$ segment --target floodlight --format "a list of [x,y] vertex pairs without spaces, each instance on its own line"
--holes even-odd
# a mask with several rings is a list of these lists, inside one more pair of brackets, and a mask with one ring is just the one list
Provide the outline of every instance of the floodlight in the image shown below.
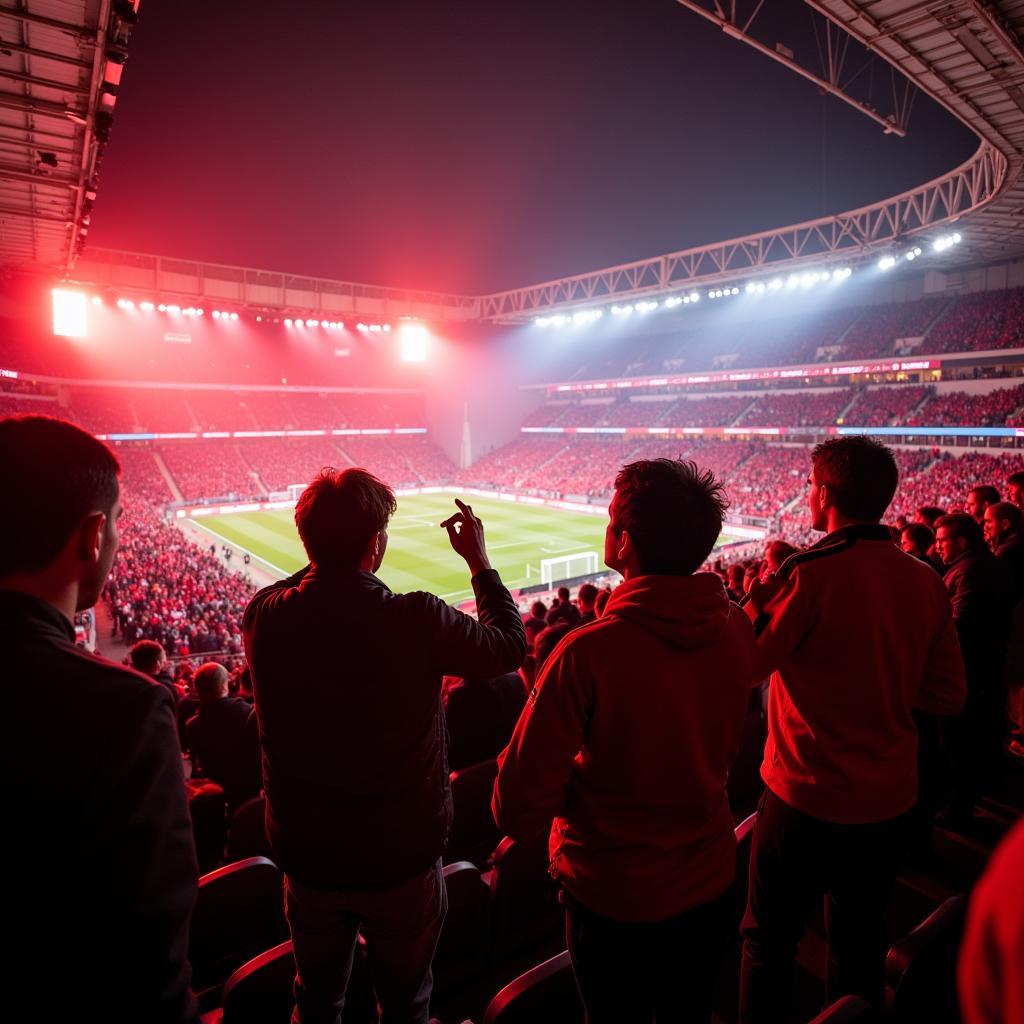
[[293,322],[291,318],[285,318],[284,321],[285,326],[290,327],[292,326]]
[[691,302],[696,302],[700,299],[699,293],[693,291],[689,297]]
[[77,338],[87,338],[86,297],[84,293],[62,289],[52,289],[52,327],[54,335]]
[[425,362],[427,353],[428,332],[424,324],[414,323],[406,323],[401,326],[400,332],[401,340],[401,359],[406,362]]
[[891,256],[886,256],[880,259],[878,263],[878,269],[882,271],[886,271],[891,269],[895,266],[897,262],[896,258],[890,255]]
[[176,315],[181,313],[181,306],[174,304],[168,304],[167,307],[167,311],[168,313]]
[[632,313],[634,309],[633,305],[617,306],[618,305],[612,307],[611,311],[613,315],[628,315]]
[[390,332],[391,330],[391,324],[384,324],[382,328],[384,332]]

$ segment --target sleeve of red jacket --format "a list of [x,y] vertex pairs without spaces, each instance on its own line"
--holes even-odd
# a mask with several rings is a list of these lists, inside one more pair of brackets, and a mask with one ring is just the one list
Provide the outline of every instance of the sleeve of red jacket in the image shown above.
[[757,633],[757,648],[754,679],[761,680],[776,670],[794,652],[809,630],[808,607],[798,566],[778,594],[769,601],[761,614],[757,614],[749,603],[745,609],[754,622]]
[[592,703],[592,683],[589,673],[582,671],[573,651],[573,638],[570,633],[549,657],[520,717],[508,747],[501,755],[492,800],[492,812],[500,831],[517,839],[528,839],[544,833],[563,808],[565,791],[570,779],[573,760],[583,746]]
[[943,594],[942,610],[943,620],[928,653],[922,683],[915,706],[924,711],[938,715],[954,715],[960,712],[966,700],[967,691],[965,670],[958,636],[949,599]]

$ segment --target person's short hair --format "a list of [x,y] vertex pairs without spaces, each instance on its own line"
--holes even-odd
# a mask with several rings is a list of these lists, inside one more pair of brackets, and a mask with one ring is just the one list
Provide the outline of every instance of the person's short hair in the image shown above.
[[947,514],[945,510],[936,506],[923,506],[917,510],[915,514],[934,531],[936,522],[945,515]]
[[908,535],[912,545],[915,550],[925,553],[930,549],[934,542],[935,538],[933,530],[922,523],[908,523],[901,532],[901,535]]
[[353,568],[362,559],[374,534],[384,530],[397,505],[392,488],[362,468],[336,469],[325,467],[300,495],[295,510],[295,523],[308,557],[313,564],[338,568]]
[[193,679],[193,684],[196,694],[201,701],[209,701],[219,698],[227,690],[229,679],[229,673],[224,666],[216,662],[206,662],[197,669]]
[[561,603],[568,603],[570,599],[570,591],[568,587],[562,586],[557,589],[557,597]]
[[840,514],[850,519],[874,522],[881,520],[895,493],[898,482],[898,469],[892,451],[885,445],[869,437],[859,436],[831,438],[815,446],[811,456],[816,484],[826,485],[833,494],[835,507]]
[[694,461],[660,458],[633,462],[622,467],[615,479],[616,512],[612,527],[616,535],[628,530],[637,554],[639,572],[670,575],[689,575],[695,572],[710,554],[721,532],[724,513],[728,505],[722,484],[710,470],[701,470]]
[[96,512],[110,513],[118,497],[120,465],[115,455],[107,446],[82,429],[65,421],[40,415],[25,415],[0,419],[0,475],[7,498],[0,504],[0,577],[18,572],[40,573],[55,561],[85,517]]
[[611,596],[611,591],[607,589],[602,589],[598,594],[595,601],[595,613],[597,617],[601,617],[608,602]]
[[765,548],[765,561],[771,561],[777,566],[781,566],[790,556],[796,553],[799,549],[793,545],[783,540],[775,540],[768,543]]
[[589,583],[585,583],[580,586],[577,597],[580,608],[592,609],[596,600],[598,592],[598,588],[593,584]]
[[1000,500],[1000,493],[993,485],[977,485],[969,490],[968,494],[973,494],[977,495],[979,499],[987,505],[997,504]]
[[964,538],[969,548],[979,547],[983,542],[983,536],[982,527],[974,517],[965,513],[952,513],[942,517],[935,523],[936,531],[944,527],[954,539]]
[[1005,482],[1007,486],[1013,485],[1024,491],[1024,471],[1019,471],[1011,474],[1007,477]]
[[1002,501],[991,504],[986,511],[991,511],[997,522],[1006,520],[1010,525],[1011,530],[1018,530],[1024,520],[1024,512],[1016,505],[1011,502],[1005,501]]
[[546,619],[548,609],[544,602],[539,600],[533,602],[530,609],[531,615],[535,618],[542,620]]
[[157,671],[165,658],[165,650],[159,642],[152,640],[140,640],[133,645],[129,652],[129,657],[133,668],[142,673],[151,674]]

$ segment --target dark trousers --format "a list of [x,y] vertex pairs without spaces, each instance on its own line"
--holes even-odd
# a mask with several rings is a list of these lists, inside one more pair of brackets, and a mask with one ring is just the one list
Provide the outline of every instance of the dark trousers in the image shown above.
[[787,1019],[791,995],[794,961],[807,917],[817,901],[825,897],[825,922],[829,945],[826,1003],[853,993],[880,1007],[884,1000],[884,963],[886,947],[882,922],[913,820],[911,812],[887,821],[860,825],[835,824],[804,815],[766,789],[759,806],[750,861],[748,903],[741,929],[744,941],[740,983],[740,1024],[778,1023]]
[[959,715],[943,720],[943,728],[951,762],[952,790],[949,810],[955,814],[969,813],[982,795],[986,786],[998,776],[1007,726],[1007,692],[1005,686],[993,685],[969,689],[965,706]]
[[729,940],[734,934],[738,914],[736,890],[733,885],[716,899],[667,919],[651,923],[626,923],[599,915],[565,893],[567,943],[588,1023],[642,1024],[684,1021],[700,1024],[710,1021],[716,976]]
[[296,1006],[292,1024],[340,1024],[359,931],[366,941],[369,968],[380,1005],[382,1024],[427,1024],[432,983],[431,963],[447,907],[447,898],[440,862],[404,884],[384,891],[348,894],[307,887],[285,876],[285,910],[292,937],[297,971],[294,986]]

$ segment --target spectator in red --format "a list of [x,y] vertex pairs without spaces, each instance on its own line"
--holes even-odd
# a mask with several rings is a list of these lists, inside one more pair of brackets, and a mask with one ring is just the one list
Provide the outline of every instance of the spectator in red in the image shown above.
[[965,684],[948,594],[934,571],[898,550],[881,520],[896,490],[899,470],[889,449],[867,437],[834,438],[813,449],[808,502],[812,527],[828,536],[787,561],[783,573],[752,585],[746,607],[758,632],[757,680],[770,672],[769,731],[762,770],[765,785],[754,833],[741,973],[740,1022],[747,1024],[787,1019],[794,959],[808,912],[826,894],[829,955],[826,1002],[854,993],[880,1007],[883,1001],[885,941],[882,921],[918,797],[916,707],[937,714],[955,714],[963,704]]
[[552,870],[564,888],[569,949],[588,1019],[593,1024],[649,1019],[709,1021],[715,974],[733,926],[735,841],[725,782],[737,754],[753,669],[754,639],[749,623],[728,597],[718,575],[698,572],[720,533],[725,503],[719,481],[693,463],[658,459],[628,464],[618,474],[605,541],[605,563],[625,576],[598,620],[568,633],[546,663],[499,766],[492,807],[500,829],[523,840],[549,830]]
[[960,948],[957,972],[957,987],[964,1024],[1024,1024],[1024,884],[1024,821],[1019,821],[997,848],[972,894],[964,937]]

